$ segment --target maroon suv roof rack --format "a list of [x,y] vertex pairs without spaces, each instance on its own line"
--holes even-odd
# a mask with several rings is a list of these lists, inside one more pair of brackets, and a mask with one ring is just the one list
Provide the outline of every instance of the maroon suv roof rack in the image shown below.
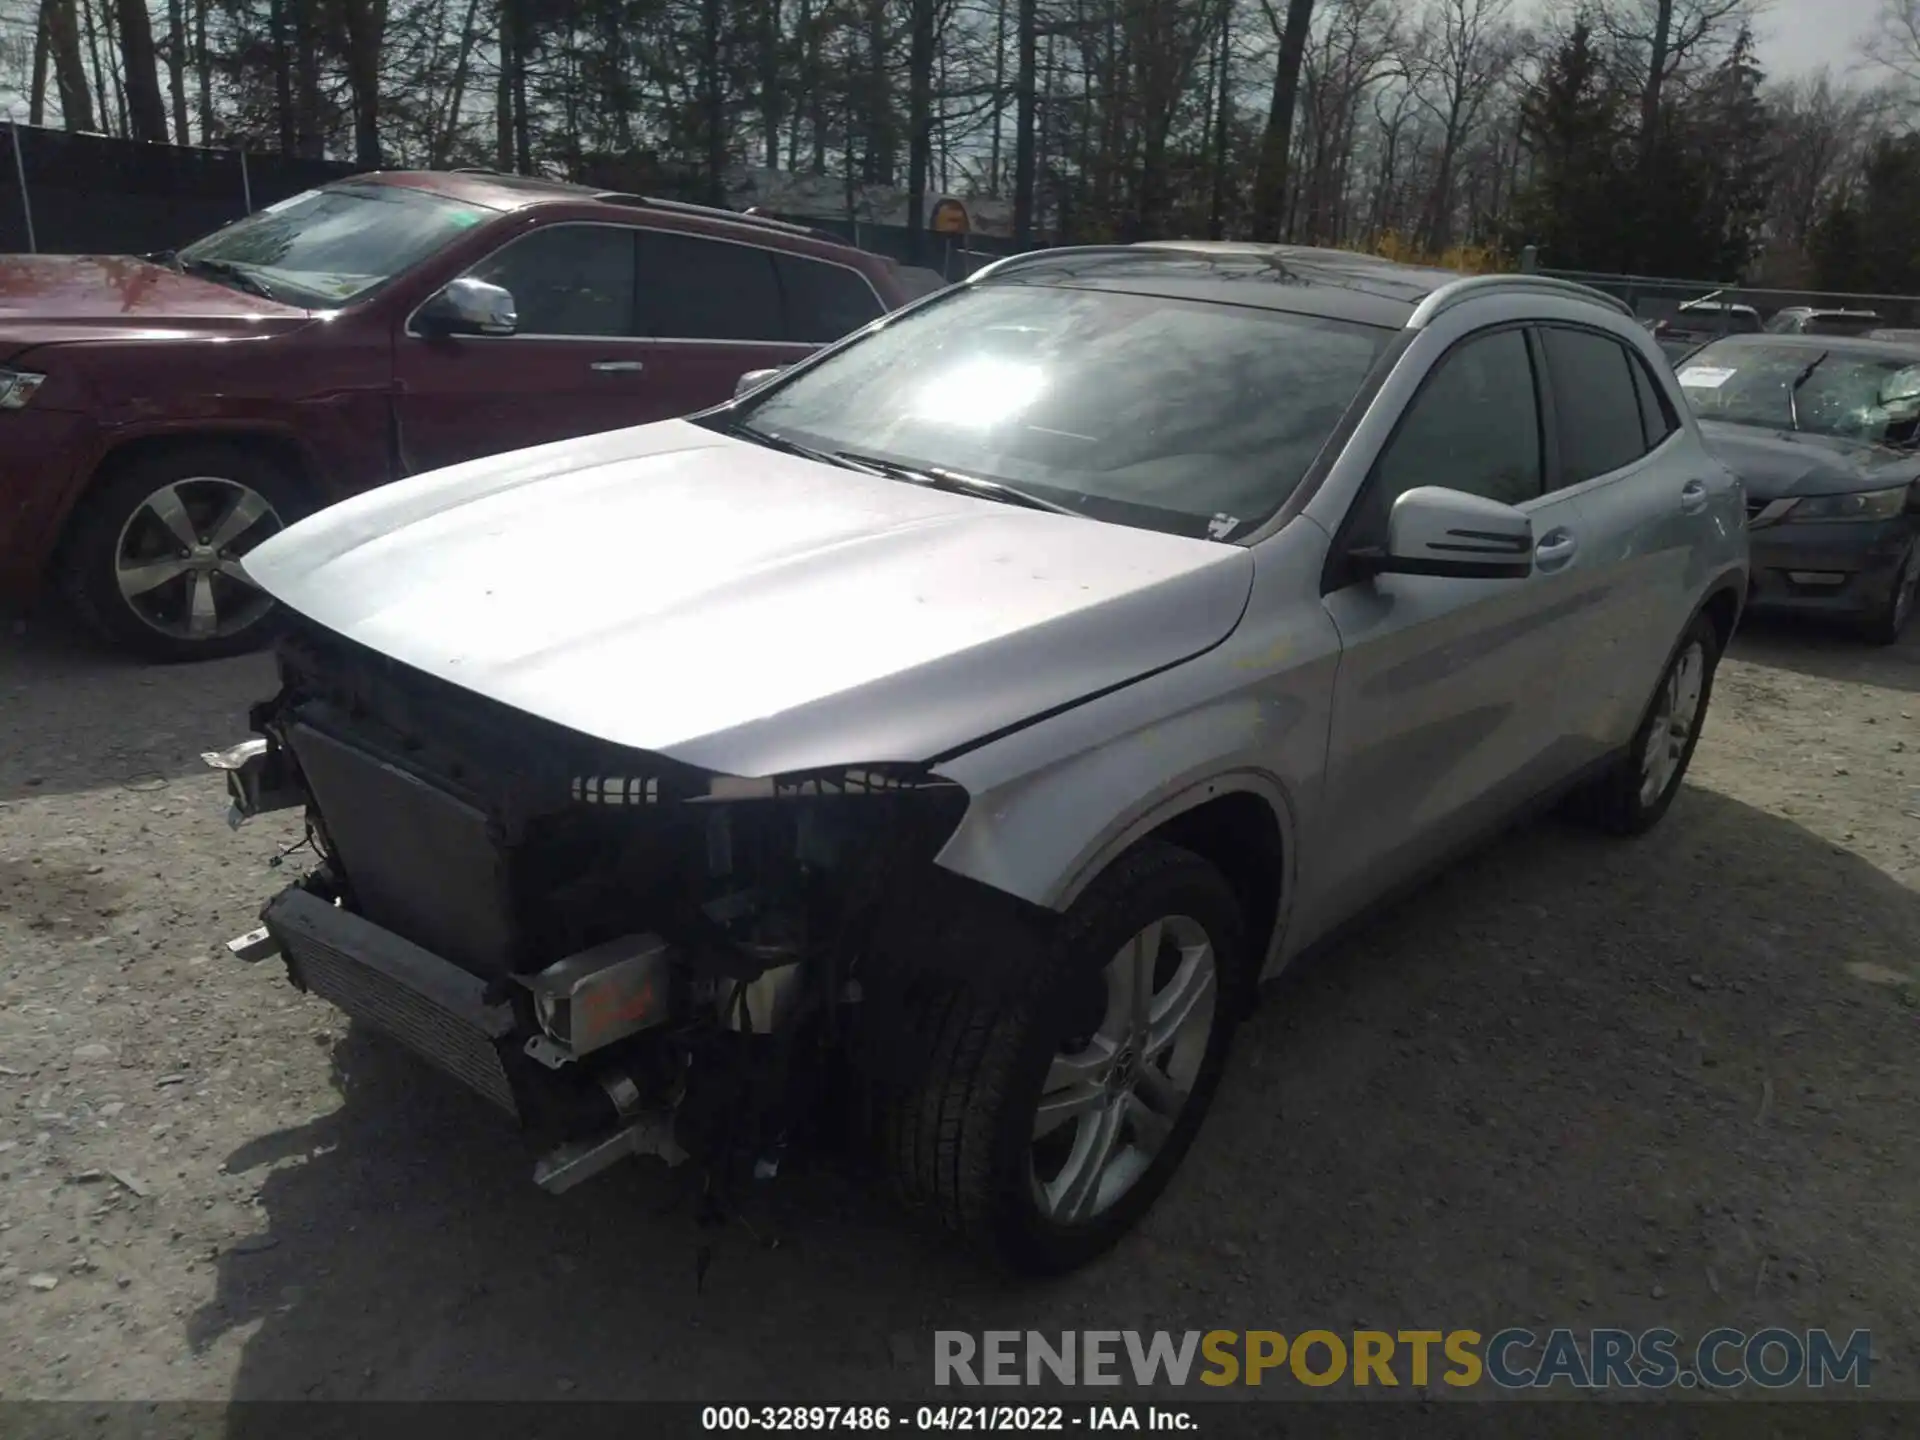
[[607,190],[595,192],[592,198],[601,202],[645,208],[721,220],[801,235],[842,246],[852,244],[845,238],[817,228],[765,215],[734,211],[721,207],[661,198],[626,192]]
[[734,211],[721,207],[654,197],[632,192],[595,188],[545,177],[513,175],[487,166],[460,166],[442,173],[477,175],[493,178],[518,189],[580,195],[603,203],[658,210],[726,221],[799,235],[852,249],[852,242],[842,236],[814,227],[761,214]]

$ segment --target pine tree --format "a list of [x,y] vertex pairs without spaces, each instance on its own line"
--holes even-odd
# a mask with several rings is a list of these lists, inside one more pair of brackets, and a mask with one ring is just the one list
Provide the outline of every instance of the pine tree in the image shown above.
[[1532,175],[1514,196],[1508,243],[1515,250],[1527,244],[1537,245],[1547,263],[1560,268],[1599,270],[1617,268],[1621,262],[1621,220],[1629,160],[1623,126],[1624,99],[1611,78],[1606,59],[1586,18],[1579,18],[1521,104],[1522,140],[1531,153]]
[[1766,212],[1773,166],[1771,118],[1760,91],[1765,78],[1755,59],[1753,34],[1743,27],[1730,52],[1683,113],[1688,133],[1688,149],[1701,168],[1701,203],[1691,226],[1696,274],[1740,278],[1759,246],[1760,228]]

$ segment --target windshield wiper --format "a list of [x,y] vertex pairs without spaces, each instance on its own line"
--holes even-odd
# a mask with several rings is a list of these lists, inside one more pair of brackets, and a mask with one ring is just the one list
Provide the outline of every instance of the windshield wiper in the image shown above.
[[726,433],[787,454],[840,468],[848,468],[846,463],[835,455],[748,425],[741,421],[721,421],[716,427]]
[[1083,512],[1003,482],[938,467],[916,467],[851,451],[834,451],[834,458],[849,465],[935,489],[1053,513],[1084,518]]
[[269,300],[277,298],[269,285],[251,270],[234,262],[214,259],[196,258],[178,261],[181,273],[203,274],[231,283],[237,287]]
[[1789,393],[1789,402],[1790,422],[1793,430],[1797,432],[1801,430],[1797,400],[1798,392],[1811,376],[1828,357],[1831,352],[1823,352],[1801,370],[1790,386]]
[[1005,483],[937,467],[918,467],[849,450],[824,451],[736,420],[722,422],[716,428],[771,449],[832,466],[905,481],[948,492],[965,494],[1033,509],[1084,518],[1082,512]]

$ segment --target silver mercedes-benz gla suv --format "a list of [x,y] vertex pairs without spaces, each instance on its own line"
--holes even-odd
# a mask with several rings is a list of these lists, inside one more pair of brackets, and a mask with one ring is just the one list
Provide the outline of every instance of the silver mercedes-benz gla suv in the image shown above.
[[404,1042],[545,1137],[536,1179],[560,1191],[628,1153],[692,1161],[719,1184],[771,1175],[796,1146],[827,1144],[879,1157],[903,1196],[1016,1268],[1059,1271],[1109,1247],[1156,1198],[1195,1137],[1251,992],[1316,940],[1537,804],[1560,798],[1622,835],[1656,823],[1680,786],[1747,589],[1747,529],[1738,480],[1708,453],[1655,341],[1613,300],[1546,277],[1452,275],[1317,249],[1187,243],[1049,251],[1003,262],[779,373],[754,372],[719,410],[468,463],[370,491],[292,527],[246,557],[249,575],[287,610],[279,693],[253,711],[257,736],[223,755],[237,816],[302,805],[320,860],[235,948]]

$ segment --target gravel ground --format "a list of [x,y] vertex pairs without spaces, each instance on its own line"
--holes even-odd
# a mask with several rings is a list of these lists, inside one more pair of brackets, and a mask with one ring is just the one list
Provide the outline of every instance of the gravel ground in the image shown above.
[[[1751,629],[1726,664],[1688,788],[1656,834],[1624,845],[1549,820],[1498,843],[1277,986],[1247,1028],[1202,1140],[1142,1232],[1090,1272],[1042,1287],[1007,1288],[920,1236],[846,1181],[812,1172],[757,1193],[740,1221],[701,1231],[678,1178],[628,1165],[561,1199],[532,1188],[527,1158],[484,1107],[285,985],[277,966],[240,967],[219,948],[284,880],[271,857],[296,834],[280,815],[228,832],[220,786],[196,754],[244,736],[246,705],[270,689],[266,660],[144,670],[55,632],[0,643],[0,1397],[130,1398],[755,1398],[833,1402],[923,1394],[933,1328],[1480,1328],[1543,1324],[1873,1328],[1877,1394],[1920,1395],[1920,1159],[1915,1041],[1920,991],[1920,636],[1893,652],[1801,627]],[[715,1259],[697,1285],[695,1249],[711,1240]]]

